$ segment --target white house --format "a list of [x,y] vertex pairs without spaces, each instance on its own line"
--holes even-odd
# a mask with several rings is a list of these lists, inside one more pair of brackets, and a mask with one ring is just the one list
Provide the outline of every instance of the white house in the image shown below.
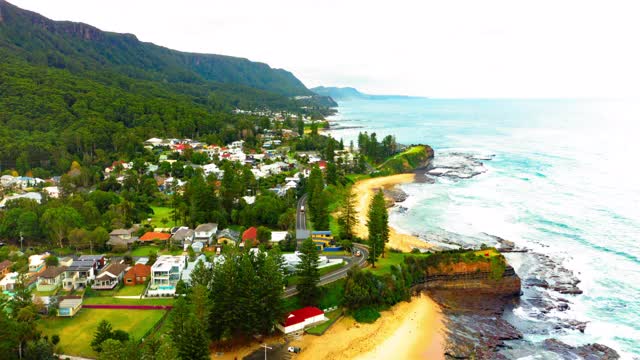
[[278,329],[282,331],[285,334],[303,330],[308,327],[314,326],[328,320],[321,309],[314,307],[306,307],[290,312],[284,322],[284,323],[276,325]]
[[31,273],[35,273],[39,272],[44,269],[45,265],[45,258],[49,256],[51,254],[47,253],[43,253],[45,254],[37,255],[39,254],[29,256],[29,272]]
[[147,292],[147,296],[171,296],[175,295],[176,285],[181,278],[182,273],[186,267],[187,257],[183,255],[176,256],[166,255],[160,255],[151,268],[151,278],[149,288]]
[[15,285],[18,280],[19,273],[17,272],[12,272],[5,275],[5,277],[0,280],[0,290],[5,291],[11,291],[14,289]]
[[200,242],[206,245],[210,245],[212,241],[217,232],[218,225],[214,223],[207,223],[205,224],[200,224],[195,230],[194,242]]
[[45,187],[43,190],[47,193],[49,197],[54,198],[59,198],[60,194],[60,190],[59,190],[58,186],[48,186],[50,187]]
[[272,231],[271,233],[271,237],[270,242],[273,243],[278,243],[286,239],[288,232],[286,231]]
[[110,264],[103,269],[97,276],[93,285],[92,286],[93,289],[102,290],[111,290],[115,288],[123,278],[125,271],[129,266],[125,264]]
[[37,192],[27,192],[27,193],[8,196],[1,200],[0,203],[0,208],[4,208],[7,202],[12,200],[21,199],[26,199],[33,200],[40,204],[42,200],[42,194]]

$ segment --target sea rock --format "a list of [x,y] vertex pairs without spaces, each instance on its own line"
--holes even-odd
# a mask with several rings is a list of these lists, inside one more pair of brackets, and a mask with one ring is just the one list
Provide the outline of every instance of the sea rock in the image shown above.
[[589,344],[577,347],[566,344],[556,339],[548,339],[543,342],[543,347],[548,351],[550,351],[560,355],[563,359],[576,359],[576,358],[588,360],[614,360],[620,358],[619,354],[613,349],[601,344]]
[[487,169],[482,162],[480,156],[472,154],[453,152],[444,152],[437,155],[428,167],[427,174],[432,176],[445,177],[452,179],[468,179],[481,174],[487,171]]
[[386,198],[387,197],[391,199],[395,202],[401,202],[405,201],[408,197],[408,194],[402,190],[396,187],[389,189],[382,190]]

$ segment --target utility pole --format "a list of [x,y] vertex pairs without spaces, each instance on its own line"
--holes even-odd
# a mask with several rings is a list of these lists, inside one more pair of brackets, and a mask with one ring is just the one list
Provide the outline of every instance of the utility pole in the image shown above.
[[20,239],[21,249],[21,253],[23,250],[23,239],[24,241],[22,230],[20,233]]
[[267,360],[267,349],[272,349],[272,347],[270,347],[265,343],[266,344],[262,344],[261,347],[263,347],[265,350],[265,355],[264,359]]

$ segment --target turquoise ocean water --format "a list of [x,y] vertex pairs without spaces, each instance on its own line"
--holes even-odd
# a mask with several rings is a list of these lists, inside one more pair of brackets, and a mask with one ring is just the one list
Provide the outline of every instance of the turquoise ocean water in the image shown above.
[[[407,212],[392,211],[391,222],[408,233],[433,233],[448,232],[472,236],[487,233],[511,240],[536,252],[548,255],[572,271],[581,281],[582,295],[569,296],[571,310],[553,315],[588,322],[585,333],[567,330],[525,333],[525,339],[536,343],[551,336],[574,345],[596,342],[615,348],[624,358],[640,358],[640,117],[640,103],[627,100],[471,100],[398,99],[392,100],[354,100],[341,102],[331,135],[346,141],[355,140],[359,131],[376,132],[379,139],[388,134],[395,135],[400,144],[425,143],[432,145],[438,154],[455,151],[495,156],[485,163],[488,172],[470,179],[457,181],[439,177],[434,184],[410,184],[403,187],[410,197],[403,205]],[[512,319],[535,322],[528,312],[516,308],[511,315]]]

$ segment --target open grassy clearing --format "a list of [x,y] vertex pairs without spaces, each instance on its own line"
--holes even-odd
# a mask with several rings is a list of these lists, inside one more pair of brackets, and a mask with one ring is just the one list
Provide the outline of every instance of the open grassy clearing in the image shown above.
[[56,334],[60,336],[60,345],[64,354],[86,357],[95,357],[96,353],[91,348],[90,344],[100,321],[105,320],[109,321],[112,325],[114,329],[120,329],[126,331],[132,338],[139,339],[161,319],[165,311],[161,310],[130,310],[82,309],[74,317],[68,318],[63,318],[59,317],[44,319],[39,321],[39,326],[44,335],[52,335]]

